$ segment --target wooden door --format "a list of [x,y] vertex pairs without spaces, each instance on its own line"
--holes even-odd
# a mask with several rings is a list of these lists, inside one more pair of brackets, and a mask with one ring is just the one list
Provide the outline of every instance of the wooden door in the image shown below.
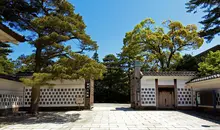
[[174,101],[175,103],[174,98],[174,92],[172,91],[160,91],[159,94],[159,107],[162,108],[173,108],[174,106]]

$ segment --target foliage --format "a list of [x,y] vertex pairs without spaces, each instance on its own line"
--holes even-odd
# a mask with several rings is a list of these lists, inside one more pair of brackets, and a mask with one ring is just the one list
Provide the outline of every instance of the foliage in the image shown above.
[[87,56],[74,53],[70,53],[70,58],[64,57],[61,58],[50,67],[48,67],[49,73],[52,73],[54,77],[58,78],[59,79],[78,79],[82,78],[87,79],[91,79],[95,80],[103,78],[103,73],[105,73],[106,69],[104,65],[98,63],[94,60],[93,60],[88,57]]
[[23,78],[21,79],[26,85],[35,87],[36,86],[52,86],[54,85],[48,82],[48,81],[55,80],[63,80],[65,79],[70,80],[81,79],[81,78],[90,80],[91,79],[95,80],[100,79],[103,77],[103,74],[105,71],[106,70],[104,65],[100,64],[95,61],[84,55],[76,54],[77,53],[72,53],[71,56],[71,58],[63,57],[61,58],[52,65],[45,68],[44,71],[46,73],[34,73],[32,77],[30,78]]
[[35,62],[34,60],[35,56],[34,54],[30,55],[22,55],[17,58],[14,62],[15,67],[15,71],[16,73],[19,72],[34,72]]
[[3,55],[4,56],[0,56],[0,74],[13,74],[14,72],[14,65],[12,61],[5,56]]
[[92,59],[93,59],[97,62],[99,63],[100,61],[99,62],[99,57],[97,51],[93,54]]
[[143,20],[140,24],[136,25],[132,31],[131,32],[127,32],[125,37],[124,40],[124,45],[122,54],[127,56],[130,61],[134,61],[136,59],[141,59],[145,58],[145,62],[148,63],[148,64],[151,69],[165,71],[174,69],[175,64],[180,60],[181,56],[180,57],[180,52],[185,51],[183,50],[195,49],[199,48],[203,43],[203,39],[202,38],[198,36],[197,27],[194,25],[189,25],[185,26],[180,23],[181,22],[173,21],[167,21],[163,22],[163,25],[168,29],[167,33],[165,32],[163,28],[155,26],[155,22],[151,19],[147,19]]
[[0,43],[0,74],[13,74],[14,66],[13,61],[12,63],[11,59],[8,59],[7,56],[8,54],[12,52],[12,51],[9,44],[1,42]]
[[54,85],[48,82],[49,81],[53,79],[53,78],[52,74],[48,73],[34,73],[32,77],[30,78],[21,78],[20,80],[25,84],[29,86],[37,87],[40,86],[52,86]]
[[130,101],[130,89],[128,83],[128,79],[127,75],[124,70],[121,63],[120,64],[119,58],[112,54],[108,54],[110,55],[106,55],[103,59],[103,64],[107,67],[107,71],[104,75],[104,78],[101,80],[96,80],[95,83],[95,102],[109,102],[126,103]]
[[207,56],[204,61],[199,63],[199,70],[201,75],[209,75],[213,74],[220,73],[220,52],[219,50],[215,52],[213,52],[211,51]]
[[[28,69],[34,69],[35,75],[31,79],[23,80],[28,85],[34,85],[32,91],[32,95],[31,112],[36,113],[38,106],[40,91],[39,87],[45,84],[47,79],[49,80],[55,76],[60,76],[56,72],[62,72],[61,76],[65,76],[65,78],[82,77],[89,78],[91,77],[97,79],[101,74],[103,67],[99,66],[95,61],[90,61],[89,58],[81,58],[88,61],[82,62],[79,55],[72,55],[72,50],[70,46],[65,46],[65,42],[72,41],[71,43],[79,45],[79,50],[75,50],[75,53],[82,53],[85,51],[92,51],[97,50],[98,47],[95,41],[93,41],[89,35],[85,33],[86,26],[83,21],[82,16],[74,12],[75,8],[66,0],[23,0],[19,1],[11,0],[4,0],[0,2],[1,9],[0,10],[0,21],[7,22],[10,26],[20,30],[28,31],[26,38],[28,41],[35,49],[33,54],[24,58],[28,61],[28,68],[21,68],[25,70]],[[73,72],[77,71],[72,75],[69,74],[71,67],[65,66],[67,65],[75,64]],[[78,61],[67,59],[75,57]],[[84,72],[87,72],[86,75],[83,75]],[[34,59],[30,59],[30,57],[34,57]],[[76,65],[83,65],[83,67],[79,66]],[[9,17],[8,17],[10,13],[12,15]],[[58,60],[55,64],[54,62],[58,59]]]
[[198,62],[196,58],[191,55],[187,54],[186,55],[185,54],[177,64],[176,70],[179,71],[198,71]]
[[203,19],[200,23],[204,26],[203,31],[199,34],[209,41],[210,42],[214,37],[215,35],[219,35],[220,31],[220,27],[219,25],[220,21],[219,16],[220,18],[220,7],[219,5],[220,1],[218,0],[191,0],[186,4],[188,11],[188,12],[192,12],[196,13],[198,8],[203,9],[203,12],[207,14],[204,17],[203,15]]
[[6,43],[0,42],[0,56],[5,55],[7,55],[13,51],[10,49],[10,45]]

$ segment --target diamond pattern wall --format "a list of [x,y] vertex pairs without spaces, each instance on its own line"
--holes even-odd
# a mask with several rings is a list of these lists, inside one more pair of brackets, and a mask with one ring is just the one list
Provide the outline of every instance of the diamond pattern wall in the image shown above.
[[151,87],[153,88],[141,88],[141,105],[144,106],[156,106],[156,93],[155,88]]
[[[78,106],[77,101],[79,99],[83,101],[80,105],[80,106],[84,106],[84,100],[85,90],[84,88],[68,87],[59,87],[59,88],[54,87],[52,88],[41,88],[40,91],[40,99],[39,106],[42,107],[52,107],[69,106]],[[30,106],[31,100],[31,88],[27,88],[26,86],[25,90],[24,105],[26,107]]]
[[192,106],[192,93],[191,89],[187,88],[177,88],[178,103],[178,106]]
[[22,96],[15,94],[1,94],[0,92],[0,109],[14,108],[16,107],[23,106],[23,96]]

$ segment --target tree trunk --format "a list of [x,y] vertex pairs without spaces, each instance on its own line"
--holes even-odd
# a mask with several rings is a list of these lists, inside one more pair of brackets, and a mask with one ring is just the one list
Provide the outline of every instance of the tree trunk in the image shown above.
[[[40,98],[40,86],[32,86],[31,100],[30,113],[35,115],[36,114],[38,113],[38,110]],[[41,55],[42,49],[38,47],[36,47],[37,49],[36,48],[35,63],[36,63],[35,68],[35,73],[39,73],[41,69]]]
[[31,100],[31,106],[30,110],[31,114],[36,115],[38,112],[40,97],[40,87],[38,86],[34,86],[36,87],[32,87]]
[[176,52],[171,52],[171,54],[169,56],[167,63],[167,69],[170,69],[170,63],[174,53]]

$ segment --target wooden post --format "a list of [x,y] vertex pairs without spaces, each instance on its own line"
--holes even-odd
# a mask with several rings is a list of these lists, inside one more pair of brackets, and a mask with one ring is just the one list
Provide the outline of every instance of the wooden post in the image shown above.
[[139,108],[141,105],[141,92],[140,94],[141,90],[141,73],[140,75],[141,67],[141,62],[139,61],[135,61],[134,68],[134,87],[133,85],[135,94],[134,96],[135,108]]
[[156,109],[158,109],[159,105],[159,94],[158,83],[158,79],[155,79],[155,83],[156,97]]
[[85,83],[85,97],[84,95],[85,99],[85,109],[90,109],[90,80],[86,80]]
[[216,109],[217,102],[216,99],[216,94],[215,90],[212,91],[213,99],[213,104],[214,112],[215,114],[217,110]]
[[175,108],[178,108],[178,97],[177,92],[178,94],[177,89],[177,79],[174,79],[174,96],[175,104]]

